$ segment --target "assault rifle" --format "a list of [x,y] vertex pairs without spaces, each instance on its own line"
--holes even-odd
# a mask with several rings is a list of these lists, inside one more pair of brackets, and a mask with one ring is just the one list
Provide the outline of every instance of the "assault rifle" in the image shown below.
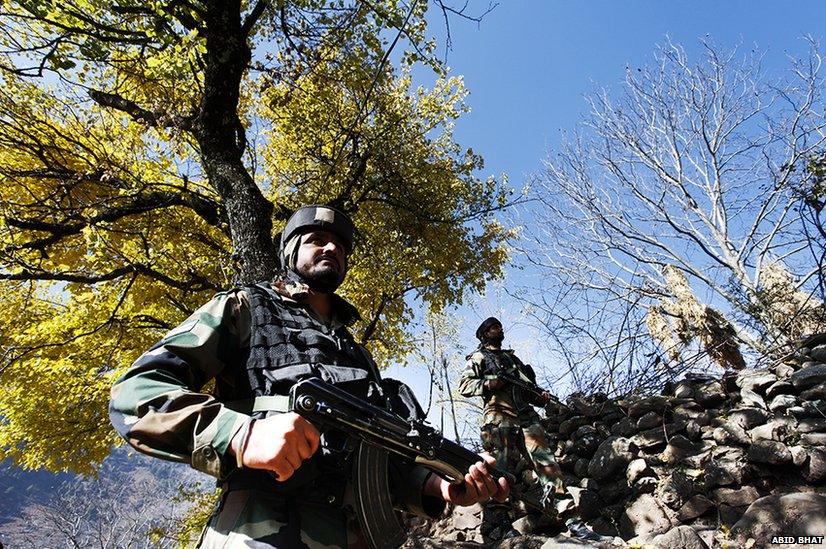
[[[407,534],[404,526],[393,509],[390,497],[387,472],[388,451],[403,456],[432,470],[450,482],[457,484],[462,483],[469,466],[481,460],[478,454],[442,436],[440,432],[422,420],[408,420],[356,397],[349,393],[317,378],[311,378],[295,384],[290,391],[291,409],[315,425],[321,430],[328,428],[336,429],[359,441],[353,475],[355,510],[366,539],[375,549],[396,548],[406,540]],[[553,515],[549,497],[537,498],[520,490],[513,475],[490,465],[488,469],[494,479],[506,478],[511,488],[511,497],[521,500],[528,506]]]
[[[504,372],[498,372],[497,374],[483,376],[485,380],[491,380],[498,379],[514,386],[516,386],[533,395],[540,399],[543,399],[543,394],[547,392],[537,386],[522,379]],[[551,401],[559,402],[557,398],[551,395]]]

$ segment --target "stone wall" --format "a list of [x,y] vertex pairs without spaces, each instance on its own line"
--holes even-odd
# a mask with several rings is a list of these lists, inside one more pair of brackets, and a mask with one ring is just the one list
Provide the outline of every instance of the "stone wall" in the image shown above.
[[[578,502],[581,515],[597,532],[621,537],[632,544],[671,547],[746,544],[751,537],[757,547],[765,546],[772,535],[826,535],[826,460],[826,333],[806,340],[798,353],[770,369],[741,371],[715,378],[695,374],[670,386],[661,395],[612,400],[600,395],[571,397],[564,403],[549,405],[546,426],[570,491]],[[456,514],[454,531],[441,533],[453,539],[478,539],[473,530],[477,524],[467,510]]]

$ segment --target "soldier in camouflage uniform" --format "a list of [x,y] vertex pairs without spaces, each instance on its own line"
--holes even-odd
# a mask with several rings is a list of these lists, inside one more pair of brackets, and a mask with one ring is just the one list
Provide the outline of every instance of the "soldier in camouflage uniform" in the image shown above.
[[[535,374],[530,365],[525,364],[509,349],[501,349],[504,333],[498,318],[490,317],[481,323],[475,334],[482,344],[467,359],[467,363],[459,381],[459,391],[466,397],[482,397],[484,405],[481,433],[483,448],[494,456],[499,464],[527,484],[540,491],[544,498],[555,498],[555,509],[562,518],[574,510],[573,501],[564,489],[561,472],[555,460],[538,415],[533,407],[546,405],[551,400],[551,394],[537,387]],[[489,541],[496,541],[520,535],[512,526],[512,510],[509,504],[495,500],[483,503],[482,536]],[[598,540],[603,539],[592,532],[579,520],[569,516],[566,524],[571,535],[584,539]],[[548,526],[548,518],[530,513],[529,521],[537,531]],[[517,382],[504,381],[501,377],[509,377]]]
[[[347,215],[327,206],[309,206],[298,209],[288,222],[282,234],[279,256],[284,270],[277,281],[221,292],[139,358],[111,389],[110,418],[118,432],[136,449],[157,457],[189,463],[196,469],[216,477],[223,491],[220,501],[199,542],[199,547],[294,548],[362,547],[365,543],[353,511],[349,473],[353,458],[351,445],[336,431],[319,432],[313,425],[288,409],[288,390],[298,380],[317,376],[365,399],[381,393],[382,382],[377,367],[364,347],[356,344],[346,327],[358,317],[353,307],[333,292],[345,278],[355,228]],[[469,468],[464,484],[452,485],[423,468],[391,456],[388,473],[395,507],[427,517],[438,517],[447,502],[465,506],[494,497],[503,501],[509,491],[505,480],[495,481],[486,471],[493,459],[487,456]],[[209,380],[216,381],[211,395],[200,391]]]

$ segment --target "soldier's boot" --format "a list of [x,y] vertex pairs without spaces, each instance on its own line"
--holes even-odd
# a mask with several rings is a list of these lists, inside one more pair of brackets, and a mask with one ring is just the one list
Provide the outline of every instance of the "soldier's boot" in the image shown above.
[[599,534],[590,529],[580,518],[570,518],[565,521],[569,536],[578,539],[589,541],[609,541],[613,539]]

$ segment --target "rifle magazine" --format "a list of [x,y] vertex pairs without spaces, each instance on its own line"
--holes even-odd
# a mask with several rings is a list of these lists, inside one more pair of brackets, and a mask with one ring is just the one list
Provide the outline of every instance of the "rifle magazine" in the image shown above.
[[359,523],[369,545],[374,549],[396,549],[407,540],[407,532],[398,514],[393,507],[389,488],[388,471],[388,455],[387,451],[362,441],[357,451],[353,467],[354,506]]

